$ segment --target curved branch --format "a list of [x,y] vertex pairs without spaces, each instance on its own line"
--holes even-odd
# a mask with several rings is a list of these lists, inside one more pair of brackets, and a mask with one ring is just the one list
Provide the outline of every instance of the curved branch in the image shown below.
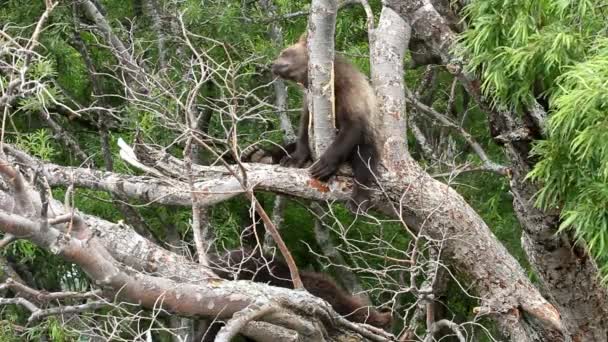
[[101,296],[101,291],[97,290],[90,291],[86,292],[73,292],[69,291],[65,292],[56,292],[50,293],[37,290],[23,284],[11,278],[7,278],[3,284],[0,284],[0,289],[9,288],[15,293],[23,293],[28,296],[34,298],[38,301],[45,302],[56,300],[67,299],[65,298],[74,299],[78,299],[95,298]]
[[460,325],[448,320],[444,319],[433,323],[428,334],[425,338],[423,342],[430,342],[435,341],[434,336],[444,327],[448,328],[454,332],[459,342],[466,342],[465,338],[461,331]]
[[214,342],[228,342],[241,331],[242,328],[249,322],[257,319],[263,316],[277,311],[278,309],[275,305],[267,304],[260,307],[249,307],[241,311],[234,314],[233,316],[219,332]]
[[[73,186],[103,191],[141,201],[146,205],[152,204],[186,206],[191,206],[192,199],[189,186],[184,182],[163,176],[160,171],[144,166],[147,171],[151,170],[159,177],[136,176],[76,167],[66,167],[50,163],[45,163],[28,156],[5,144],[5,151],[18,159],[21,164],[33,169],[39,169],[51,186]],[[263,164],[242,164],[247,170],[248,183],[254,189],[279,193],[322,201],[348,200],[351,180],[340,176],[334,181],[326,184],[312,179],[306,170]],[[208,206],[216,204],[245,193],[241,183],[223,166],[208,166],[192,165],[196,181],[194,185],[196,197],[202,206]],[[161,170],[172,169],[174,173],[185,168],[182,161],[174,161],[170,165],[166,165],[162,154],[157,154],[158,159],[154,164]],[[142,167],[141,162],[131,164],[136,167]],[[239,166],[229,166],[237,172]],[[132,162],[131,158],[126,162]]]

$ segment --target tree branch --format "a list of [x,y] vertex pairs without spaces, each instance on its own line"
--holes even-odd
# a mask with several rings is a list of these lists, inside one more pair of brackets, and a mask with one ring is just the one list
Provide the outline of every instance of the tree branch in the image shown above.
[[433,324],[429,330],[429,332],[425,338],[423,342],[430,342],[435,341],[434,336],[444,327],[448,328],[453,331],[460,342],[466,342],[465,338],[461,331],[461,329],[459,325],[451,321],[444,319],[433,323]]
[[0,290],[5,289],[10,289],[16,293],[23,293],[29,296],[36,298],[36,300],[46,302],[55,300],[70,299],[81,299],[94,298],[98,297],[102,294],[100,290],[96,290],[85,292],[57,292],[49,293],[45,291],[40,291],[32,288],[12,279],[13,278],[7,278],[3,284],[0,284]]
[[484,164],[484,168],[500,175],[507,175],[508,169],[506,166],[500,165],[490,160],[485,151],[472,135],[470,134],[450,118],[439,113],[429,106],[426,105],[414,97],[411,91],[405,86],[405,91],[406,97],[410,103],[414,105],[417,109],[442,123],[445,126],[455,130],[462,136],[475,152]]
[[[317,329],[309,329],[316,323],[308,323],[307,319],[311,319],[315,322],[319,319],[324,322],[331,322],[337,315],[327,303],[303,291],[296,291],[243,281],[234,282],[224,281],[215,281],[211,284],[204,281],[196,284],[177,283],[169,279],[123,270],[102,245],[100,240],[89,231],[91,227],[83,227],[84,232],[75,231],[75,235],[69,236],[52,226],[42,230],[40,225],[32,219],[9,213],[0,205],[0,229],[16,236],[26,237],[35,244],[52,251],[67,261],[75,263],[80,266],[91,279],[98,285],[116,292],[117,297],[130,302],[138,303],[148,308],[157,307],[160,303],[166,310],[184,315],[200,315],[227,318],[253,304],[262,307],[279,303],[286,308],[274,319],[280,324],[300,332],[306,336],[319,334]],[[298,318],[290,308],[297,308],[299,312],[306,312],[308,318]],[[345,329],[350,329],[345,320],[337,318],[336,322]],[[32,198],[38,193],[27,188],[25,194]],[[9,175],[6,171],[10,166],[0,170],[3,176]]]
[[256,307],[249,307],[241,311],[234,314],[233,316],[220,331],[216,337],[215,342],[227,342],[231,341],[233,337],[237,335],[246,324],[263,316],[276,312],[278,308],[275,306],[270,304],[255,308]]

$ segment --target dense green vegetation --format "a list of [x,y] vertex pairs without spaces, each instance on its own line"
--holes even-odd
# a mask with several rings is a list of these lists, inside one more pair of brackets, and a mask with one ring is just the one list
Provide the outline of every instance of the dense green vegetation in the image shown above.
[[[469,69],[482,75],[484,93],[498,105],[520,110],[537,98],[550,102],[551,114],[546,127],[547,139],[538,143],[535,152],[539,160],[530,177],[544,186],[538,196],[538,205],[546,209],[561,208],[564,220],[562,226],[586,241],[607,271],[608,245],[608,150],[605,143],[608,133],[608,45],[605,1],[535,1],[477,0],[466,8],[468,30],[463,33],[459,47],[470,62]],[[54,11],[41,39],[40,53],[45,57],[29,71],[34,75],[56,81],[48,89],[48,98],[30,98],[20,101],[7,126],[6,139],[42,159],[64,165],[79,165],[83,163],[66,149],[39,117],[41,105],[51,97],[85,107],[97,102],[113,108],[118,118],[109,131],[110,144],[114,157],[113,171],[124,173],[137,173],[118,159],[117,139],[131,141],[139,134],[147,142],[169,147],[168,151],[177,157],[183,157],[183,141],[179,141],[180,130],[167,128],[165,119],[121,98],[122,85],[113,78],[115,59],[94,34],[75,25],[71,6],[62,4]],[[219,64],[229,61],[233,67],[235,88],[254,91],[255,96],[270,100],[273,95],[268,65],[282,47],[274,45],[268,37],[270,21],[267,12],[257,4],[238,1],[189,1],[164,8],[169,12],[182,13],[185,26],[194,33],[191,41]],[[513,213],[507,179],[490,173],[475,172],[440,178],[455,187],[483,218],[511,253],[525,266],[526,262],[520,246],[520,227]],[[78,269],[25,241],[17,241],[2,251],[9,261],[22,265],[30,274],[36,285],[47,290],[81,290],[87,286],[86,278]],[[107,0],[103,5],[112,26],[123,40],[133,42],[134,53],[148,69],[159,74],[157,36],[139,1]],[[308,250],[320,251],[313,236],[313,216],[301,202],[289,201],[282,233],[301,268],[324,269],[323,261],[312,257]],[[336,48],[369,74],[368,45],[364,10],[359,6],[350,6],[340,10],[336,30]],[[210,221],[219,246],[238,246],[241,229],[251,224],[248,201],[241,197],[212,207]],[[360,219],[353,223],[353,217],[340,204],[332,204],[336,217],[359,248],[370,248],[366,242],[380,238],[404,250],[408,241],[396,222],[383,222],[380,237],[378,224]],[[164,242],[177,230],[180,239],[191,243],[190,208],[169,208],[138,203],[138,209],[155,236]],[[242,148],[260,140],[280,142],[282,137],[276,115],[268,106],[237,122],[239,143]],[[0,22],[10,34],[28,36],[44,7],[43,2],[0,1]],[[480,143],[495,162],[506,162],[501,149],[490,141],[485,113],[475,108],[464,108],[463,92],[458,91],[456,100],[457,119]],[[98,166],[105,166],[94,113],[82,120],[71,121],[58,113],[54,118],[76,136],[80,145]],[[90,190],[76,190],[75,205],[82,211],[113,221],[121,220],[121,215],[107,194]],[[189,65],[178,56],[180,42],[173,38],[166,41],[169,69],[162,73],[163,80],[179,89],[190,85],[182,81]],[[429,104],[439,111],[446,112],[453,77],[438,66],[437,70],[437,82],[429,97]],[[473,301],[458,295],[461,289],[452,283],[447,295],[456,320],[462,322],[471,320]],[[44,334],[56,341],[75,340],[53,317],[28,332],[33,340]],[[85,44],[99,76],[104,94],[115,95],[97,98],[82,55],[74,42],[75,33]],[[478,164],[479,159],[460,137],[452,136],[454,155],[445,157],[451,162]],[[307,15],[277,21],[283,29],[284,44],[294,41],[306,27]],[[418,117],[418,122],[442,152],[448,131],[429,119]],[[208,135],[225,141],[227,115],[211,113]],[[411,153],[434,174],[444,174],[450,169],[426,159],[411,135]],[[26,325],[27,313],[17,306],[1,307],[0,319]],[[217,104],[223,95],[221,87],[211,84],[201,90],[200,101],[210,105]],[[308,1],[275,1],[278,15],[306,10]],[[157,89],[151,89],[177,121],[182,114],[174,100]],[[296,87],[289,87],[290,116],[295,124],[301,97]],[[412,90],[421,84],[425,69],[406,70],[406,81]],[[377,303],[390,302],[390,291],[374,291],[371,298]],[[272,211],[275,195],[257,194],[268,212]],[[253,102],[251,96],[238,99],[238,115]],[[202,163],[212,163],[216,158],[207,151],[201,153]],[[366,275],[365,286],[376,287],[379,280]],[[386,261],[371,257],[366,263],[380,267]],[[10,340],[14,332],[0,330],[0,339]],[[373,1],[372,7],[377,15],[380,11],[380,1]],[[65,191],[56,189],[54,196],[62,198]],[[124,338],[129,338],[130,329],[124,326]],[[334,231],[337,244],[343,243]],[[167,36],[175,33],[167,28]]]
[[549,103],[550,115],[545,127],[547,139],[536,144],[535,153],[539,160],[529,177],[543,186],[537,197],[538,205],[547,210],[560,209],[563,220],[561,228],[573,231],[576,237],[586,242],[597,259],[605,274],[608,269],[608,217],[605,210],[608,199],[608,151],[605,143],[608,132],[607,100],[608,96],[608,47],[606,17],[608,10],[604,1],[475,1],[466,9],[472,26],[464,35],[462,44],[471,61],[471,69],[480,72],[483,76],[485,93],[493,98],[498,105],[521,109],[539,97]]

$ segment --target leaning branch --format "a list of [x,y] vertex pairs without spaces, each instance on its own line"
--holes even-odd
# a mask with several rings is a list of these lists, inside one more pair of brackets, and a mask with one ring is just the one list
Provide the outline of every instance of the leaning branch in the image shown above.
[[[297,291],[244,281],[216,281],[212,283],[201,281],[194,283],[181,283],[165,278],[124,269],[110,254],[88,225],[80,226],[69,235],[65,226],[59,223],[66,221],[63,217],[57,219],[51,216],[48,226],[44,227],[39,223],[40,217],[26,217],[7,212],[7,208],[3,204],[0,208],[0,230],[18,237],[26,238],[35,244],[54,253],[68,261],[77,264],[98,285],[113,292],[117,298],[149,308],[156,308],[160,302],[163,309],[186,316],[200,315],[210,317],[229,318],[234,314],[254,305],[260,307],[281,305],[280,316],[275,323],[300,332],[306,335],[314,334],[310,327],[327,322],[326,329],[350,329],[348,324],[336,314],[328,303],[303,291]],[[32,203],[41,202],[35,198],[38,194],[28,185],[22,195],[29,198]],[[10,173],[4,171],[12,167],[4,160],[4,168],[0,169],[0,173],[6,181],[11,182]],[[19,304],[27,305],[32,312],[36,312],[37,307],[20,299]],[[295,309],[306,314],[300,317],[291,309]],[[80,310],[79,306],[72,310]]]
[[36,322],[46,317],[50,316],[71,314],[91,311],[111,306],[105,301],[94,301],[83,304],[75,305],[61,306],[47,309],[43,309],[33,312],[28,319],[29,324]]
[[70,299],[81,299],[96,298],[100,296],[102,291],[96,290],[85,292],[75,292],[71,291],[59,292],[50,292],[52,293],[37,290],[16,281],[11,278],[7,278],[3,284],[0,284],[0,290],[5,289],[10,289],[16,293],[24,293],[40,301],[49,302],[47,301]]

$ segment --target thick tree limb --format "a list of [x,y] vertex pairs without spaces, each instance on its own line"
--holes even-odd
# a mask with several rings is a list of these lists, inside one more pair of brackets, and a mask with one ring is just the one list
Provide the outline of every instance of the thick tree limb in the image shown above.
[[[103,246],[100,239],[92,234],[89,227],[85,225],[76,227],[71,236],[64,233],[66,227],[56,227],[58,223],[66,221],[62,218],[58,219],[52,218],[45,229],[33,219],[6,212],[5,204],[0,202],[0,229],[16,236],[26,238],[36,244],[55,253],[66,260],[78,264],[96,284],[116,293],[117,297],[130,302],[137,303],[149,308],[161,306],[166,310],[184,315],[200,315],[227,318],[253,304],[261,306],[280,304],[283,308],[281,314],[269,321],[297,331],[305,336],[319,335],[318,323],[324,325],[326,329],[334,329],[338,326],[351,331],[351,325],[344,319],[338,317],[327,303],[302,291],[296,291],[243,281],[228,281],[216,280],[212,282],[204,281],[193,284],[178,283],[166,278],[128,271],[119,265]],[[24,195],[32,199],[38,194],[28,187]],[[4,168],[0,172],[4,176],[10,175],[5,170],[12,168],[3,161]],[[295,308],[306,315],[298,318],[293,312]]]
[[272,341],[272,340],[284,342],[297,342],[302,340],[298,338],[298,334],[294,331],[290,329],[286,329],[269,323],[263,322],[254,321],[244,326],[241,332],[244,335],[257,341]]
[[[41,172],[48,179],[50,186],[67,186],[71,184],[80,187],[124,195],[129,198],[138,200],[148,204],[190,206],[192,200],[188,186],[185,182],[171,180],[164,176],[160,179],[143,176],[133,176],[84,168],[72,167],[65,167],[45,162]],[[326,184],[311,179],[306,170],[282,167],[274,165],[258,164],[243,164],[248,170],[248,182],[254,185],[254,189],[277,192],[294,196],[310,198],[322,201],[329,200],[348,200],[349,194],[350,180],[340,176],[336,181]],[[216,204],[239,195],[245,192],[240,183],[222,166],[208,166],[192,165],[198,180],[195,184],[197,198],[206,206]],[[38,168],[39,162],[33,158],[19,159],[25,165],[32,168]],[[13,147],[5,147],[12,153],[19,153]],[[159,159],[155,165],[160,165],[164,162]],[[183,170],[183,162],[179,168]],[[164,169],[165,165],[159,168]]]
[[36,305],[24,298],[16,297],[18,298],[0,298],[0,306],[3,305],[12,305],[10,304],[18,305],[22,306],[32,313],[36,312],[40,310]]

